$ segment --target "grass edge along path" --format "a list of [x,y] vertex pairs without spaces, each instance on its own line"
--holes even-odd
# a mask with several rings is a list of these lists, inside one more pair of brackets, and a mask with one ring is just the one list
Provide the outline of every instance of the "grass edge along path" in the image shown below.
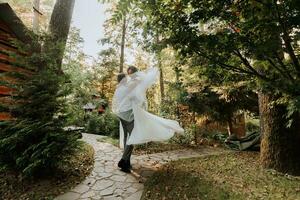
[[[145,144],[135,145],[134,146],[133,155],[138,155],[136,156],[148,154],[160,153],[168,151],[178,150],[183,148],[190,149],[197,149],[198,147],[185,146],[167,141],[168,142],[150,142]],[[102,138],[98,138],[97,141],[111,144],[117,147],[119,147],[119,139],[110,137],[111,136],[103,136]]]
[[290,200],[300,200],[300,177],[295,177],[278,173],[271,170],[262,169],[259,163],[259,153],[255,152],[235,152],[227,154],[205,156],[197,158],[184,159],[168,163],[150,177],[145,183],[145,187],[142,200],[156,200],[160,199],[167,200],[181,199],[206,200],[239,200],[250,199],[279,200],[283,199]]

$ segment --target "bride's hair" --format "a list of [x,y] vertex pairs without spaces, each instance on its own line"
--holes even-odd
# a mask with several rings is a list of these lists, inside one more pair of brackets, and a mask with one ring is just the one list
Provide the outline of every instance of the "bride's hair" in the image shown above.
[[123,73],[119,73],[117,76],[117,80],[119,84],[120,83],[122,79],[126,77],[127,76]]

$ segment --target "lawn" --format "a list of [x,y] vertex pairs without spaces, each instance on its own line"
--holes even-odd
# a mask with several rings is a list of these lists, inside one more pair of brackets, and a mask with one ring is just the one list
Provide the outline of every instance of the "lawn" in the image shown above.
[[102,136],[102,137],[97,139],[98,142],[102,142],[111,144],[117,147],[119,147],[119,139],[114,138],[109,136]]
[[213,156],[209,156],[198,158],[178,160],[167,164],[146,181],[142,200],[166,200],[170,199],[181,200],[187,199],[200,200],[241,200],[248,199],[279,200],[283,199],[288,200],[300,200],[300,177],[295,177],[278,173],[274,171],[262,169],[259,163],[259,154],[255,152],[237,152]]
[[35,180],[20,180],[17,174],[13,172],[0,172],[0,199],[11,200],[42,200],[53,199],[58,195],[64,193],[70,189],[84,180],[86,176],[90,174],[91,170],[93,169],[94,159],[94,149],[89,145],[82,143],[79,149],[72,155],[64,160],[65,161],[53,175],[45,177],[41,179]]
[[[184,148],[183,147],[183,146],[179,144],[166,142],[150,142],[146,144],[136,145],[134,145],[134,149],[133,154],[136,155],[142,155],[147,154],[158,153],[162,152],[175,150]],[[102,142],[109,143],[115,146],[119,147],[119,140],[108,136],[105,136],[96,140],[99,142]]]

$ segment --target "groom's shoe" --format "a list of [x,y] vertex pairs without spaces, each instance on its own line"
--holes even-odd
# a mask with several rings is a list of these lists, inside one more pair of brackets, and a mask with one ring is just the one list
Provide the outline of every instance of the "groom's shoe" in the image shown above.
[[120,170],[126,173],[130,173],[131,172],[130,169],[130,161],[127,161],[123,159],[121,159],[118,164],[118,168],[119,167],[122,169]]
[[127,168],[129,165],[129,169],[132,169],[132,164],[131,166],[130,160],[127,161],[123,159],[121,159],[118,163],[118,167],[121,168],[126,166]]
[[121,159],[118,163],[118,167],[121,168],[124,166],[126,161],[123,159]]
[[121,172],[122,171],[126,173],[131,173],[131,171],[129,167],[123,167],[125,168],[121,168]]

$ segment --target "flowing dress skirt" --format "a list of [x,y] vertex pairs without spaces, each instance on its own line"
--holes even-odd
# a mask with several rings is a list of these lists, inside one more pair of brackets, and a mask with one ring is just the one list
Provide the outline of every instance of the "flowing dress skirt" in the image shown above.
[[150,113],[145,110],[137,105],[133,105],[134,121],[134,127],[132,132],[127,142],[128,146],[130,144],[139,144],[146,143],[152,141],[165,141],[169,139],[174,136],[175,132],[178,133],[183,134],[185,130],[181,127],[177,121],[163,118]]

